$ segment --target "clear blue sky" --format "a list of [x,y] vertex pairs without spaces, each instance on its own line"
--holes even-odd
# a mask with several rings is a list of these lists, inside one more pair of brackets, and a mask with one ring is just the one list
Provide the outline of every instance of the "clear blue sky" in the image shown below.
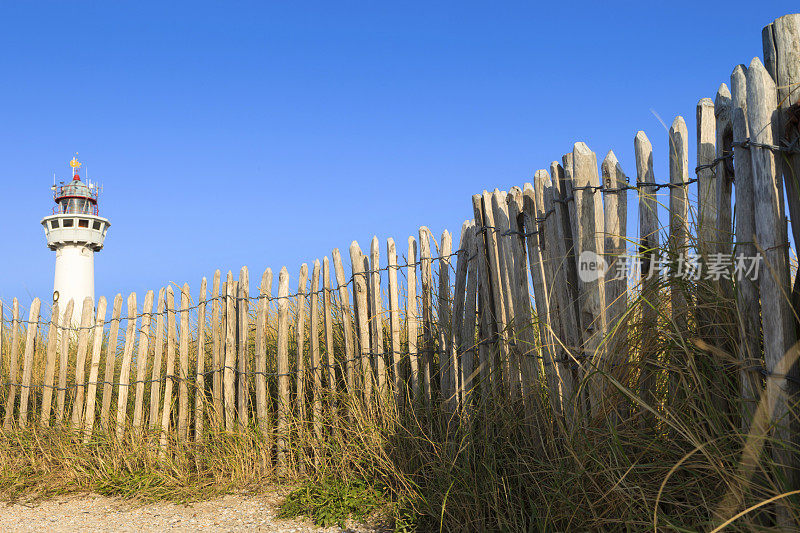
[[100,210],[112,223],[105,249],[96,256],[97,296],[157,288],[171,281],[198,287],[201,277],[247,265],[256,280],[265,266],[289,268],[295,286],[300,264],[347,247],[356,238],[366,250],[371,236],[394,237],[403,252],[407,236],[427,224],[437,236],[446,228],[458,236],[463,219],[471,218],[470,195],[481,190],[520,185],[582,139],[601,157],[613,148],[627,174],[634,176],[633,137],[642,128],[653,142],[657,179],[666,180],[667,133],[651,111],[651,107],[668,123],[682,114],[693,138],[697,100],[713,96],[737,64],[761,55],[761,28],[778,16],[798,10],[796,2],[652,3],[550,2],[544,3],[444,2],[34,2],[3,3],[0,39],[0,150],[4,175],[0,232],[5,242],[0,264],[0,299],[18,296],[25,305],[35,296],[50,300],[55,254],[47,249],[39,219],[50,212],[52,174],[68,179],[67,162],[77,150],[91,178],[105,185]]

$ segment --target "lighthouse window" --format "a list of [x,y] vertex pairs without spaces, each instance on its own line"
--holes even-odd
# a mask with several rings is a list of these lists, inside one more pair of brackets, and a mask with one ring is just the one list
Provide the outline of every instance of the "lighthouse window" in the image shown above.
[[50,222],[51,228],[51,229],[55,229],[59,228],[59,224],[58,220],[54,220]]
[[84,228],[88,228],[89,226],[89,221],[85,219],[79,219],[78,224],[79,227]]
[[72,219],[64,219],[63,222],[63,226],[66,227],[73,227],[74,223],[74,220]]
[[101,222],[99,221],[94,221],[93,224],[93,229],[96,230],[100,230],[101,226]]

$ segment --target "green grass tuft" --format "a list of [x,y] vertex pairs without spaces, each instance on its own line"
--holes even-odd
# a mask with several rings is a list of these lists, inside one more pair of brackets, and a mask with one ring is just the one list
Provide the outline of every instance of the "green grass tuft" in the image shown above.
[[352,518],[359,521],[364,521],[375,511],[387,506],[385,491],[361,479],[349,480],[342,480],[330,478],[309,481],[300,488],[290,493],[281,506],[278,514],[279,518],[292,518],[300,516],[310,517],[316,525],[326,527],[336,525],[343,528],[347,519]]

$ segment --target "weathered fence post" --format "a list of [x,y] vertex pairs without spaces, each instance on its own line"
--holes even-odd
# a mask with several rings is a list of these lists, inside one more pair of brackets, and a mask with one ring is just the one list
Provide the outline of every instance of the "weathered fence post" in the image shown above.
[[353,291],[354,303],[356,307],[358,336],[361,356],[363,394],[367,407],[371,406],[372,396],[372,368],[370,356],[370,341],[368,315],[368,296],[367,291],[368,281],[364,266],[364,257],[357,242],[353,241],[350,246],[351,268],[353,275]]
[[[574,210],[575,205],[572,187],[572,153],[563,155],[561,161],[569,164],[568,168],[552,160],[550,167],[553,185],[553,199],[556,216],[556,233],[557,241],[553,251],[557,250],[562,258],[558,262],[563,271],[564,287],[563,295],[568,298],[559,306],[565,308],[568,302],[573,316],[570,320],[577,324],[579,312],[577,263],[574,250],[575,232],[571,222],[571,214]],[[572,348],[573,352],[581,341],[579,327],[574,328],[577,344]],[[564,319],[566,330],[568,320]]]
[[468,416],[471,415],[472,401],[472,395],[475,379],[475,363],[477,304],[478,266],[478,229],[473,221],[469,222],[462,247],[463,253],[459,258],[463,258],[467,268],[466,293],[464,303],[464,316],[459,337],[460,378],[459,382],[464,414]]
[[225,355],[223,359],[223,388],[225,429],[232,432],[235,427],[235,419],[236,413],[234,384],[236,367],[236,327],[235,323],[236,311],[235,301],[236,293],[231,272],[229,269],[225,285],[225,292],[226,296],[225,303]]
[[105,431],[110,431],[109,418],[111,405],[113,394],[113,385],[115,381],[115,376],[116,356],[119,340],[119,331],[123,299],[121,294],[117,294],[114,300],[111,319],[110,318],[109,336],[106,343],[105,364],[105,368],[103,376],[102,401],[100,420],[100,427]]
[[149,423],[149,429],[152,430],[160,423],[159,416],[161,374],[164,343],[164,330],[166,298],[165,289],[161,288],[158,295],[156,332],[154,352],[154,358],[151,381]]
[[284,475],[288,473],[289,420],[291,409],[289,397],[290,377],[290,372],[288,348],[289,323],[289,291],[288,287],[289,277],[286,267],[282,267],[279,276],[278,304],[277,341],[278,405],[278,415],[277,430],[278,434],[277,449],[277,458],[279,475]]
[[302,263],[299,274],[296,313],[296,325],[295,329],[296,349],[296,413],[298,441],[302,447],[305,440],[306,415],[305,380],[306,382],[305,351],[305,314],[306,294],[308,279],[308,267],[306,263]]
[[395,407],[397,409],[401,404],[403,392],[402,389],[401,350],[400,313],[397,256],[395,241],[391,238],[387,238],[387,247],[388,285],[389,303],[390,325],[390,344],[392,355],[392,371]]
[[478,348],[479,356],[479,371],[481,387],[481,397],[483,401],[488,401],[490,392],[495,395],[495,382],[492,365],[494,357],[493,347],[497,340],[497,335],[495,315],[495,306],[492,295],[493,287],[490,279],[489,234],[495,230],[487,228],[487,223],[484,216],[483,195],[475,194],[472,198],[476,229],[476,244],[477,250],[480,323],[481,332],[479,336]]
[[[573,189],[573,154],[570,152],[562,156],[562,166],[558,166],[558,180],[555,179],[556,173],[552,174],[557,187],[559,200],[555,202],[556,209],[561,209],[562,215],[562,221],[560,225],[564,228],[560,231],[563,235],[565,258],[564,266],[567,292],[569,294],[576,323],[580,324],[579,280],[578,274],[577,229],[572,221],[576,219],[576,210],[575,195]],[[578,326],[578,336],[583,343],[582,335]],[[579,402],[585,405],[585,397]]]
[[[103,332],[105,321],[105,315],[107,308],[107,303],[105,298],[101,296],[98,301],[97,313],[95,319],[93,330],[93,344],[87,391],[86,395],[85,418],[82,410],[77,413],[78,421],[74,424],[76,431],[80,429],[79,425],[81,420],[85,420],[84,427],[84,442],[88,442],[92,434],[95,417],[95,406],[103,338]],[[88,297],[85,301],[91,306],[91,301]],[[73,412],[73,422],[75,419],[75,409]],[[81,382],[86,377],[81,375]]]
[[[721,176],[716,176],[716,165],[714,161],[718,150],[716,143],[717,129],[715,104],[708,98],[702,98],[697,105],[697,164],[696,171],[698,183],[698,230],[697,249],[702,260],[700,267],[708,271],[719,257],[715,255],[720,248],[719,213],[719,186],[718,181]],[[721,283],[704,277],[697,285],[696,305],[697,327],[701,338],[712,346],[721,347],[724,335],[720,332],[722,316],[719,303],[721,295]],[[712,379],[718,374],[713,354],[709,354],[700,362],[703,369],[700,374]],[[723,407],[724,399],[715,394],[715,403],[718,411]],[[725,376],[723,372],[719,377]]]
[[413,236],[408,236],[408,243],[407,291],[406,312],[406,320],[410,369],[410,376],[412,397],[415,402],[420,400],[420,383],[418,353],[417,345],[418,339],[417,283],[416,277],[417,250],[416,241]]
[[421,370],[424,397],[429,406],[432,401],[432,388],[431,377],[436,374],[432,371],[433,355],[436,349],[433,331],[434,327],[433,306],[433,289],[432,258],[430,244],[431,233],[427,227],[423,226],[419,228],[420,277],[421,281],[423,346],[420,372]]
[[[220,296],[221,300],[220,320],[221,340],[220,366],[219,371],[221,384],[220,393],[221,406],[219,423],[221,427],[228,423],[225,422],[226,411],[225,402],[225,372],[228,343],[227,337],[228,327],[228,283],[226,274],[226,280],[221,282]],[[234,327],[234,344],[235,342],[235,325]]]
[[[540,338],[542,363],[547,384],[547,388],[553,409],[557,412],[562,412],[561,397],[556,362],[558,350],[551,325],[550,296],[551,287],[547,285],[545,272],[546,266],[543,253],[545,237],[542,224],[538,222],[539,213],[544,209],[542,192],[544,173],[537,171],[534,176],[534,186],[526,182],[523,187],[523,209],[524,225],[526,232],[527,249],[530,265],[531,279],[534,292],[534,299],[537,312],[538,329]],[[543,205],[538,205],[541,196]]]
[[514,303],[515,295],[513,289],[513,267],[508,245],[508,232],[510,228],[506,211],[507,205],[505,199],[506,193],[495,189],[491,195],[491,210],[494,216],[495,236],[497,248],[497,256],[499,264],[499,276],[505,319],[505,337],[508,343],[508,352],[501,360],[501,364],[504,386],[512,399],[519,397],[519,371],[515,372],[513,368],[519,368],[516,341],[516,332],[514,328]]
[[[172,397],[175,379],[175,366],[176,332],[177,327],[175,315],[176,311],[172,286],[168,286],[166,292],[167,334],[167,340],[164,396],[161,421],[160,452],[161,458],[165,455],[173,405]],[[232,289],[232,283],[228,283],[228,288],[230,292]]]
[[256,414],[259,430],[263,436],[268,437],[271,432],[269,416],[269,408],[270,402],[268,393],[266,376],[267,370],[268,323],[273,277],[271,268],[266,268],[262,275],[259,291],[259,297],[256,323],[255,364]]
[[439,378],[441,395],[444,406],[450,413],[454,413],[457,406],[455,381],[456,363],[453,351],[454,347],[452,315],[452,303],[450,293],[450,256],[452,252],[452,239],[450,234],[446,229],[442,236],[439,257],[439,266],[438,323],[440,354],[439,362],[440,368]]
[[[335,417],[337,406],[337,400],[336,396],[337,390],[336,363],[333,330],[333,292],[331,286],[330,264],[326,256],[323,260],[323,293],[324,297],[323,302],[323,316],[324,340],[326,353],[327,371],[330,402],[330,408],[331,416]],[[344,293],[344,301],[348,301],[346,285],[343,287]],[[346,329],[349,330],[349,305],[348,303],[347,316],[348,323]],[[349,369],[352,367],[352,361],[346,363]],[[352,394],[352,381],[348,383]],[[345,358],[352,359],[353,355],[346,355]],[[353,337],[347,330],[348,337]],[[337,271],[337,281],[338,279],[338,269]],[[352,344],[352,338],[349,343]]]
[[[577,227],[576,251],[579,271],[579,294],[581,327],[584,333],[584,357],[588,364],[587,372],[607,371],[604,342],[606,326],[604,272],[600,263],[603,259],[604,252],[602,199],[599,193],[600,185],[596,156],[582,141],[574,144],[573,155],[573,189],[576,217],[573,221]],[[607,386],[604,376],[592,375],[588,383],[589,401],[593,417],[601,413],[601,405],[606,396],[605,390]],[[598,269],[592,271],[593,266]]]
[[[729,275],[733,236],[731,196],[734,178],[733,155],[733,135],[731,119],[731,93],[726,84],[722,83],[719,87],[714,101],[716,158],[714,167],[716,202],[716,245],[713,258],[724,266]],[[734,297],[733,284],[729,277],[723,276],[714,281],[715,302],[722,302],[713,307],[713,324],[717,325],[716,331],[711,331],[714,343],[728,353],[734,354],[737,350],[735,339],[737,335],[735,324],[737,319],[734,315],[732,306]],[[718,410],[725,413],[727,418],[734,414],[738,377],[737,372],[725,361],[718,361],[707,378],[711,381],[719,381],[718,376],[725,376],[723,392],[715,394],[714,399]]]
[[500,265],[501,281],[501,288],[504,298],[504,306],[509,339],[514,338],[513,324],[514,320],[514,307],[513,274],[512,260],[508,246],[510,225],[507,210],[507,192],[495,188],[491,194],[491,207],[495,222]]
[[670,174],[669,231],[669,252],[672,263],[670,284],[672,321],[680,335],[685,335],[688,327],[687,315],[689,311],[686,293],[682,284],[677,278],[681,274],[678,270],[682,260],[685,261],[688,253],[688,178],[688,134],[684,118],[678,115],[674,120],[669,131],[669,168]]
[[207,279],[202,277],[198,303],[197,324],[196,350],[195,391],[195,442],[201,442],[203,438],[204,420],[204,406],[206,401],[205,380],[205,362],[206,316],[207,294]]
[[[773,137],[776,145],[797,147],[800,139],[800,129],[796,124],[796,115],[800,101],[800,43],[800,14],[788,14],[777,19],[762,29],[763,52],[766,69],[776,84],[776,102],[779,111],[774,118],[775,132],[781,132]],[[782,171],[792,228],[792,233],[795,244],[800,243],[800,153],[782,153],[778,165],[778,172]],[[793,291],[793,306],[796,313],[800,312],[800,276],[795,276],[795,285]]]
[[237,378],[238,390],[237,405],[239,426],[244,429],[248,426],[249,392],[248,364],[249,350],[249,269],[244,265],[240,270],[238,283],[237,312],[238,347],[237,352]]
[[576,272],[574,255],[571,251],[568,212],[561,190],[565,180],[563,169],[557,162],[551,162],[552,178],[543,170],[537,172],[542,189],[542,199],[541,216],[543,223],[539,225],[539,245],[544,248],[540,251],[546,262],[545,275],[551,280],[545,285],[547,292],[547,302],[550,308],[553,344],[549,364],[545,369],[545,374],[551,384],[550,394],[554,412],[563,415],[568,425],[574,424],[575,413],[583,413],[583,408],[576,408],[578,385],[577,378],[580,368],[576,357],[582,352],[582,340],[578,310],[577,276],[572,282],[569,277]]
[[535,384],[536,368],[533,363],[540,353],[537,349],[533,331],[533,320],[531,312],[531,303],[528,278],[528,264],[525,253],[525,225],[523,213],[524,209],[523,191],[518,187],[512,187],[506,197],[509,222],[509,238],[508,242],[512,259],[513,269],[512,273],[514,297],[514,328],[516,344],[516,356],[515,361],[518,367],[515,371],[521,381],[521,391],[527,416],[533,416],[533,405],[532,388]]
[[[714,169],[712,165],[716,155],[716,123],[714,102],[709,98],[702,98],[698,103],[696,108],[697,134],[697,168],[698,202],[698,250],[705,264],[709,261],[709,256],[717,247],[717,234],[716,189]],[[688,181],[688,170],[684,181]]]
[[461,367],[464,362],[462,358],[465,348],[462,338],[464,317],[464,313],[469,252],[467,248],[470,244],[471,232],[470,221],[466,220],[462,225],[459,247],[456,253],[456,272],[453,296],[450,333],[448,337],[449,342],[447,352],[452,361],[450,384],[453,404],[453,408],[460,412],[463,398],[463,372]]
[[137,301],[135,293],[131,293],[128,298],[127,305],[127,322],[125,338],[125,344],[123,350],[123,357],[119,377],[117,409],[116,426],[116,435],[118,439],[123,438],[125,427],[129,388],[130,369],[131,365],[134,347],[137,317]]
[[640,290],[641,326],[636,335],[640,343],[639,356],[640,373],[639,380],[639,391],[642,401],[651,408],[655,409],[657,402],[656,394],[657,354],[649,349],[658,332],[657,325],[659,303],[658,298],[658,273],[656,269],[659,262],[659,232],[657,192],[653,168],[652,145],[643,131],[638,131],[634,140],[639,208],[639,251],[641,292]]
[[214,422],[218,425],[223,418],[222,397],[222,365],[224,350],[225,331],[221,328],[221,309],[225,305],[220,303],[225,300],[225,294],[220,294],[220,281],[221,273],[217,268],[214,273],[212,285],[212,307],[211,320],[212,352],[212,399]]
[[34,298],[29,309],[29,316],[26,331],[26,337],[25,350],[23,360],[23,371],[21,383],[20,402],[19,425],[23,429],[27,426],[28,418],[30,387],[31,383],[34,359],[34,346],[38,329],[40,302],[39,298]]
[[[345,366],[344,369],[346,376],[346,383],[349,393],[355,398],[356,381],[355,372],[355,362],[356,358],[353,334],[353,321],[351,311],[347,280],[346,280],[339,250],[337,248],[332,250],[332,259],[334,263],[335,274],[339,292],[340,308],[340,312],[343,322],[345,353],[343,354]],[[325,298],[332,299],[332,293]],[[331,359],[330,364],[332,364],[332,355],[328,355]],[[335,393],[335,382],[332,389]]]
[[[731,200],[734,177],[733,156],[733,135],[731,119],[731,94],[726,84],[722,83],[718,89],[714,104],[716,129],[715,133],[716,145],[716,164],[714,168],[716,187],[716,211],[717,215],[716,240],[716,257],[720,259],[727,259],[732,252],[733,231],[732,224],[732,211]],[[715,323],[723,323],[727,325],[723,341],[726,351],[733,351],[731,339],[734,336],[730,326],[736,321],[727,311]],[[728,304],[733,298],[733,288],[731,280],[725,276],[718,280],[718,291],[726,303],[724,309],[729,309]]]
[[608,264],[608,274],[605,284],[605,302],[608,328],[611,333],[608,354],[608,368],[613,376],[627,386],[629,375],[629,361],[628,348],[629,342],[627,313],[628,299],[627,288],[628,284],[626,262],[627,194],[627,179],[613,151],[609,151],[601,165],[603,184],[604,218],[604,246],[605,258]]
[[370,273],[368,277],[370,286],[369,295],[370,318],[372,324],[371,349],[375,362],[379,395],[379,402],[382,406],[388,397],[388,384],[384,354],[383,307],[381,295],[381,282],[379,256],[380,243],[374,235],[370,247]]
[[[314,441],[313,449],[315,466],[319,467],[321,460],[320,452],[323,442],[322,376],[322,372],[319,343],[319,296],[320,264],[319,260],[315,259],[312,272],[310,292],[310,323],[309,327],[311,366],[313,385],[312,415],[313,419]],[[323,291],[323,299],[327,296]]]
[[[781,179],[776,155],[768,145],[776,144],[775,132],[777,128],[777,96],[775,83],[758,59],[754,57],[747,72],[747,107],[750,130],[751,161],[753,173],[756,247],[763,256],[763,264],[758,279],[762,306],[764,355],[768,374],[766,381],[766,391],[772,421],[775,425],[775,437],[788,444],[772,446],[773,457],[778,464],[785,465],[786,490],[798,489],[800,479],[800,463],[797,453],[788,448],[797,438],[797,423],[789,410],[789,405],[796,402],[798,393],[797,348],[793,346],[797,340],[791,306],[787,296],[790,292],[788,268],[786,261],[786,242]],[[779,525],[791,525],[791,516],[784,507],[779,507]]]
[[[736,238],[735,258],[756,257],[755,236],[754,193],[751,152],[743,144],[749,137],[747,110],[747,93],[746,66],[738,65],[731,74],[732,105],[731,118],[732,122],[736,185],[735,190],[736,222],[735,234]],[[741,411],[742,417],[741,426],[743,431],[748,431],[759,399],[761,384],[761,376],[758,370],[763,360],[761,349],[761,325],[758,282],[747,275],[736,275],[736,314],[739,333],[739,343],[737,354],[741,367],[740,371]]]
[[146,373],[147,364],[150,354],[149,342],[151,333],[150,328],[152,317],[154,294],[152,290],[146,293],[143,307],[138,349],[137,356],[136,388],[134,406],[133,426],[135,430],[139,430],[142,426],[143,422],[145,383],[147,379]]
[[[488,271],[490,282],[491,292],[494,309],[493,321],[496,329],[501,368],[505,368],[510,356],[509,352],[508,327],[505,299],[507,295],[503,293],[503,278],[501,270],[501,257],[498,245],[498,234],[494,212],[492,208],[492,194],[484,190],[482,200],[483,226],[486,230],[486,243],[488,251]],[[494,368],[490,368],[489,380],[491,380],[493,393],[498,394],[503,390],[505,376],[498,376],[494,374]],[[495,357],[491,357],[493,364]]]
[[[50,419],[55,371],[56,356],[59,324],[59,310],[58,303],[54,301],[51,311],[51,319],[48,331],[48,336],[46,357],[45,376],[42,393],[42,399],[40,423],[41,427],[49,427]],[[0,322],[0,327],[2,327],[2,322]]]
[[570,401],[570,395],[565,393],[574,387],[562,383],[569,372],[567,365],[572,365],[564,346],[567,335],[563,322],[566,317],[562,310],[562,303],[555,293],[558,264],[557,246],[554,221],[554,192],[551,177],[545,168],[535,171],[534,179],[535,221],[538,251],[542,265],[541,271],[542,279],[541,284],[546,294],[544,303],[547,308],[549,355],[549,360],[545,360],[544,372],[555,413],[564,413],[566,408],[565,402]]
[[575,299],[576,313],[580,315],[579,303],[577,295],[579,290],[578,286],[577,259],[578,253],[576,249],[578,238],[576,224],[572,223],[577,219],[575,198],[573,188],[573,174],[574,170],[573,157],[573,152],[562,155],[563,181],[563,189],[559,189],[566,202],[566,213],[569,223],[565,225],[570,229],[567,236],[571,245],[571,257],[575,264],[575,275],[574,279],[575,285]]
[[189,318],[190,298],[190,290],[188,283],[184,283],[181,292],[180,327],[179,338],[179,346],[178,385],[178,406],[177,439],[180,442],[186,442],[188,438],[190,411],[188,393],[189,367]]
[[[63,314],[62,323],[61,334],[59,370],[59,379],[56,414],[56,425],[61,426],[63,422],[65,410],[68,372],[68,366],[69,346],[71,338],[71,332],[73,325],[72,321],[74,304],[74,300],[70,299]],[[0,323],[2,320],[2,316],[0,316]]]
[[[732,197],[733,173],[732,159],[733,153],[733,135],[731,117],[731,93],[726,84],[722,83],[718,89],[715,99],[714,108],[716,129],[715,134],[716,158],[717,162],[714,168],[716,185],[717,241],[717,253],[730,254],[733,237],[731,195]],[[727,299],[732,295],[730,280],[722,279],[723,293]]]

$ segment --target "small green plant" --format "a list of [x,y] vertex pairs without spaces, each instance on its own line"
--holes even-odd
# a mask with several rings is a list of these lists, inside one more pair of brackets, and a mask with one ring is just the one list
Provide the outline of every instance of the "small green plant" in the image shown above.
[[394,529],[394,533],[412,533],[418,530],[420,517],[409,501],[400,500],[402,501],[396,503],[393,509]]
[[312,519],[315,524],[325,527],[336,525],[343,527],[346,519],[351,517],[360,521],[365,520],[373,511],[387,504],[387,499],[382,491],[363,480],[358,479],[345,481],[328,478],[310,481],[300,488],[290,493],[281,506],[278,514],[279,518],[291,518],[299,516],[306,516]]

